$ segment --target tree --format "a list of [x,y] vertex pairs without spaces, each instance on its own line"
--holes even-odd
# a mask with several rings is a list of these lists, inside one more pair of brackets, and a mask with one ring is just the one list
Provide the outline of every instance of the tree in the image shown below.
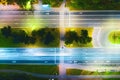
[[1,30],[2,35],[6,37],[6,38],[10,37],[13,41],[15,43],[19,43],[30,44],[34,44],[36,41],[36,37],[34,36],[36,36],[38,32],[36,31],[32,31],[31,35],[32,33],[32,36],[29,36],[24,30],[20,29],[16,30],[10,28],[12,27],[9,26],[7,27],[3,27]]
[[74,41],[70,39],[66,39],[65,42],[66,45],[72,44],[73,42]]
[[14,4],[15,0],[7,0],[8,4]]
[[41,28],[37,30],[33,30],[32,33],[31,43],[32,41],[33,43],[35,38],[40,40],[40,42],[45,43],[43,44],[47,45],[53,42],[56,38],[56,36],[58,36],[57,32],[58,33],[55,28],[49,28],[45,27],[47,28]]
[[36,38],[34,37],[30,37],[29,40],[30,43],[33,44],[36,42]]
[[79,38],[79,42],[83,44],[86,44],[87,43],[85,37],[80,36]]
[[55,39],[55,38],[51,32],[48,32],[45,36],[45,38],[43,40],[44,44],[48,44],[54,41]]
[[34,44],[36,42],[36,38],[35,37],[31,37],[27,35],[24,40],[24,43],[27,44]]
[[35,30],[33,30],[31,34],[34,38],[35,37],[37,36],[37,31]]
[[65,43],[68,44],[72,44],[74,40],[75,41],[77,42],[78,40],[78,36],[77,32],[73,31],[68,31],[65,35]]
[[99,3],[101,0],[91,0],[92,3],[95,4]]
[[81,36],[84,37],[88,37],[88,31],[86,30],[81,30],[80,33],[81,31]]
[[24,42],[27,38],[25,37],[28,36],[26,32],[23,30],[19,30],[17,31],[12,32],[12,34],[13,42],[18,43]]
[[30,44],[30,37],[27,35],[24,40],[23,43],[26,44]]
[[31,1],[34,1],[32,0],[15,0],[15,1],[18,5],[24,9],[30,9],[31,7]]
[[46,35],[46,30],[48,29],[44,28],[41,28],[43,29],[39,29],[37,32],[37,35],[42,38],[44,38],[45,33]]
[[88,43],[92,41],[92,38],[91,37],[87,37],[87,41]]
[[77,32],[73,31],[69,31],[65,33],[65,44],[68,45],[73,43],[73,41],[74,41],[81,44],[86,44],[90,42],[91,42],[92,38],[88,36],[88,31],[86,30],[81,30],[80,33],[80,37]]
[[86,30],[81,30],[80,37],[79,38],[79,42],[83,44],[87,44],[87,43],[91,42],[92,38],[88,36],[88,31]]
[[11,27],[9,26],[5,27],[4,26],[1,30],[2,35],[6,37],[6,38],[10,36],[11,36]]

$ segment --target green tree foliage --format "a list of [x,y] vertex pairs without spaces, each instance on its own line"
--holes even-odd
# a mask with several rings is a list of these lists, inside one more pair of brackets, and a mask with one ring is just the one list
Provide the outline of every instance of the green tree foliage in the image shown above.
[[38,37],[39,36],[41,41],[44,41],[44,38],[46,34],[47,28],[41,28],[43,29],[39,29],[37,32]]
[[7,0],[8,4],[14,4],[14,1],[16,0]]
[[27,9],[27,10],[31,8],[32,2],[35,0],[7,0],[8,4],[12,4],[16,3],[23,9]]
[[12,34],[13,41],[16,43],[21,43],[30,44],[34,44],[36,42],[36,38],[32,36],[30,36],[23,30],[17,30],[19,31],[14,31]]
[[81,30],[80,33],[81,31],[81,36],[84,37],[88,37],[88,31],[86,30]]
[[18,5],[24,9],[26,9],[27,3],[32,0],[15,0],[15,1]]
[[12,37],[14,42],[17,43],[21,43],[22,42],[23,43],[25,39],[28,39],[26,38],[27,34],[24,30],[19,30],[17,31],[12,32]]
[[2,35],[5,35],[3,36],[7,37],[11,36],[11,27],[9,26],[5,27],[4,26],[1,30]]
[[67,6],[72,8],[73,9],[86,10],[120,10],[120,0],[67,0]]
[[32,37],[29,38],[29,43],[34,44],[36,42],[36,38],[32,36]]
[[77,41],[78,41],[78,36],[77,32],[73,31],[68,31],[67,33],[66,31],[65,38],[65,44],[68,44],[66,45],[71,44],[72,44],[74,40]]
[[[31,44],[35,44],[36,42],[41,43],[45,45],[50,45],[48,44],[58,46],[59,42],[58,44],[59,40],[58,42],[59,38],[59,30],[54,28],[41,28],[37,30],[33,30],[31,33],[31,34],[26,33],[26,31],[22,29],[11,29],[11,27],[9,26],[7,27],[3,27],[1,30],[2,35],[6,37],[6,38],[9,37],[10,37],[11,40],[12,38],[13,43],[18,43]],[[52,42],[56,41],[55,42],[55,43]]]
[[53,7],[59,7],[63,1],[64,0],[42,0],[43,5],[44,4],[48,4]]
[[79,38],[79,42],[83,44],[85,44],[91,42],[92,38],[88,36],[88,31],[86,30],[81,30],[81,36]]
[[34,29],[32,32],[32,36],[37,37],[35,38],[39,38],[39,40],[43,42],[45,44],[47,44],[45,45],[52,43],[50,42],[54,42],[56,35],[54,34],[55,30],[53,28],[53,30],[49,28],[43,28],[36,31]]
[[37,33],[36,29],[35,31],[34,29],[31,34],[32,36],[36,37]]
[[88,31],[86,30],[81,30],[80,32],[80,36],[76,33],[78,32],[72,31],[70,31],[66,32],[65,37],[65,44],[67,44],[68,45],[73,43],[73,41],[74,41],[81,44],[86,44],[91,42],[92,38],[88,36]]
[[44,44],[48,44],[54,41],[55,39],[54,35],[50,32],[48,32],[45,36],[44,41],[43,39],[44,43]]
[[16,30],[11,29],[11,27],[9,26],[7,27],[3,27],[1,30],[2,35],[6,37],[6,38],[11,37],[12,38],[14,43],[21,43],[30,44],[34,44],[36,42],[36,38],[34,36],[30,36],[23,30],[18,30],[20,29]]

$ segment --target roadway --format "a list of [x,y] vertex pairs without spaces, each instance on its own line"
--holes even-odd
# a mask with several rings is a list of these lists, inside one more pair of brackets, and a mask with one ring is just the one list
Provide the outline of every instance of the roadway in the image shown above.
[[[60,25],[59,21],[60,19],[60,13],[58,11],[54,11],[50,10],[52,11],[39,12],[41,11],[1,11],[0,14],[0,22],[2,26],[2,24],[5,25],[10,25],[17,27],[21,27],[21,24],[25,25],[26,24],[35,24],[50,25],[47,27],[51,26],[49,27],[59,27]],[[84,11],[73,12],[71,11],[72,12],[65,11],[64,16],[65,17],[61,20],[63,20],[66,27],[72,26],[77,27],[85,26],[88,27],[90,26],[97,27],[104,23],[105,21],[104,25],[105,24],[112,24],[109,22],[106,22],[110,20],[114,20],[117,22],[112,23],[113,24],[118,24],[118,23],[120,20],[120,11],[96,11],[98,12],[94,11],[86,11],[88,12]],[[29,21],[31,20],[32,22]]]
[[119,50],[117,49],[108,49],[100,48],[102,49],[97,48],[99,49],[90,48],[86,49],[86,48],[81,49],[77,48],[70,48],[72,49],[67,48],[63,50],[62,50],[58,48],[36,48],[38,49],[31,48],[33,49],[25,48],[0,48],[0,63],[16,63],[20,64],[25,63],[42,64],[52,64],[50,65],[60,64],[60,60],[61,58],[59,57],[63,57],[64,61],[65,64],[69,64],[88,65],[86,66],[93,65],[97,66],[100,65],[120,65],[119,60],[120,62],[120,58],[119,55],[120,57]]

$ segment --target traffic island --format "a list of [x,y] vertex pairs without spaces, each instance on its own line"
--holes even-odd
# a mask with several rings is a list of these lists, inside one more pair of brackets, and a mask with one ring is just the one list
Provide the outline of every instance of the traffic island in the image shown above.
[[109,39],[110,43],[115,44],[120,44],[120,31],[118,30],[119,31],[114,31],[110,32],[109,36],[108,37],[108,41]]
[[33,48],[46,47],[44,48],[53,47],[59,47],[60,37],[59,28],[42,28],[31,30],[31,28],[12,28],[11,26],[7,26],[0,29],[0,47],[4,48],[5,47],[10,47],[8,48],[15,47],[22,47]]

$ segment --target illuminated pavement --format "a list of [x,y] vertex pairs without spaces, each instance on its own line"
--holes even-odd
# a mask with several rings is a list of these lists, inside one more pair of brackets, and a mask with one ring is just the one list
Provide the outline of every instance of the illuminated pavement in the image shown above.
[[90,26],[97,27],[104,23],[105,24],[111,24],[111,22],[106,22],[110,20],[114,20],[117,22],[115,23],[114,21],[114,24],[117,24],[118,21],[120,21],[120,12],[118,11],[106,11],[102,10],[104,11],[86,11],[74,12],[70,12],[69,16],[70,22],[70,26],[87,26],[85,27]]
[[[21,27],[21,23],[23,25],[28,24],[34,24],[49,25],[48,27],[59,27],[60,23],[59,22],[60,14],[59,12],[51,11],[42,12],[38,11],[1,11],[0,14],[0,21],[1,25],[10,25],[14,27]],[[85,26],[86,27],[91,26],[96,27],[102,24],[104,23],[102,22],[106,22],[105,24],[111,24],[111,23],[111,22],[107,22],[107,21],[111,20],[115,20],[116,22],[112,23],[112,24],[118,24],[117,22],[120,21],[120,11],[107,11],[109,12],[103,11],[85,11],[71,12],[65,11],[64,15],[64,19],[63,20],[66,27],[72,26],[77,27]],[[32,22],[32,20],[34,20],[33,23],[29,23],[31,22],[30,21]],[[37,22],[34,22],[35,21]]]
[[120,56],[119,52],[120,50],[116,49],[96,49],[92,48],[84,49],[86,48],[80,49],[76,48],[60,50],[59,48],[40,48],[36,49],[32,48],[34,49],[22,48],[5,48],[7,49],[1,48],[0,51],[0,63],[21,63],[19,64],[25,63],[42,64],[53,64],[51,65],[59,64],[60,58],[61,57],[65,58],[64,59],[64,63],[67,64],[71,64],[86,65],[86,66],[93,65],[97,65],[95,66],[102,65],[120,65]]
[[[71,69],[69,68],[76,69],[80,69],[92,71],[102,71],[106,70],[111,71],[120,71],[120,53],[119,55],[120,50],[118,49],[101,48],[80,48],[67,48],[63,49],[55,48],[21,48],[0,48],[0,64],[38,64],[36,65],[40,64],[49,65],[54,65],[63,64],[61,69],[63,70],[61,74],[64,73],[65,73],[65,74],[61,75],[44,75],[33,73],[26,72],[22,72],[20,73],[25,73],[34,75],[35,77],[58,78],[61,80],[64,78],[68,78],[72,79],[73,78],[77,79],[92,78],[111,78],[116,77],[114,78],[119,78],[119,76],[117,75],[108,76],[100,75],[92,75],[70,76],[66,75],[66,73],[66,69]],[[8,70],[4,70],[2,71],[14,72],[14,69],[13,71]],[[61,63],[61,59],[63,59],[63,63]],[[16,71],[19,72],[21,71]]]
[[[53,27],[51,26],[55,27],[58,27],[59,23],[59,15],[58,14],[60,13],[56,12],[51,12],[48,16],[47,12],[42,12],[38,11],[32,12],[34,11],[3,11],[1,12],[0,13],[1,15],[0,16],[1,20],[0,18],[1,28],[4,24],[5,27],[5,25],[9,25],[15,27],[22,27],[20,26],[24,27],[28,27],[28,25],[32,25],[29,27],[33,27],[33,25],[48,25],[49,24],[51,25],[47,27]],[[37,26],[39,27],[41,26]]]

